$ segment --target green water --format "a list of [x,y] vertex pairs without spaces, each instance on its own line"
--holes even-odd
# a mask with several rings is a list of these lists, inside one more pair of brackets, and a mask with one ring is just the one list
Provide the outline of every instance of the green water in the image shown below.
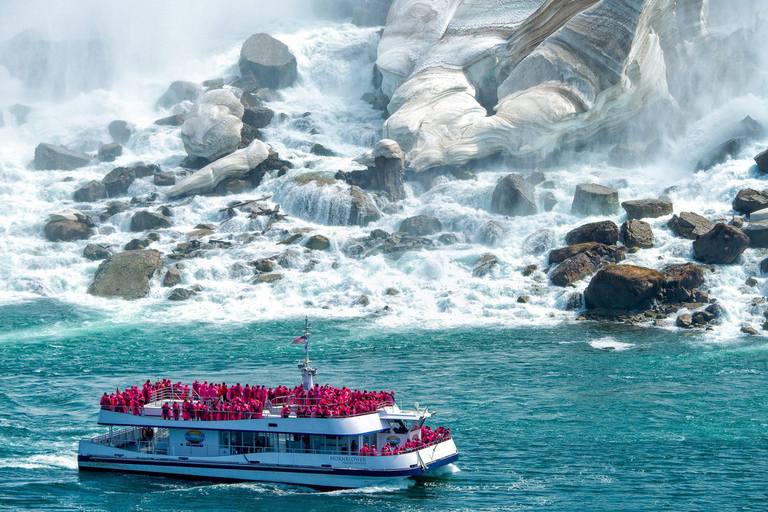
[[301,320],[244,325],[166,324],[162,325],[114,324],[97,314],[44,300],[0,308],[0,507],[11,509],[89,510],[361,510],[599,510],[765,510],[768,506],[768,399],[768,341],[738,337],[729,343],[712,343],[699,336],[645,329],[613,329],[592,324],[513,330],[473,329],[422,332],[372,331],[364,322],[314,321],[318,332],[312,347],[321,383],[395,390],[402,402],[428,405],[439,413],[434,423],[450,425],[461,454],[457,472],[393,487],[322,493],[297,487],[256,484],[203,484],[156,477],[76,472],[76,446],[79,438],[104,431],[96,423],[99,396],[104,391],[158,377],[293,384],[299,381],[294,365],[302,350],[289,344]]

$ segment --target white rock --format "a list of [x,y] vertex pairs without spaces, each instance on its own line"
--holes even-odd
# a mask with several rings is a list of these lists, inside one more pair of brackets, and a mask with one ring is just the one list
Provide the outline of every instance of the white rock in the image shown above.
[[188,155],[214,160],[235,151],[240,143],[243,125],[241,120],[244,113],[244,107],[231,91],[226,89],[216,89],[202,94],[194,103],[181,129],[181,137]]
[[759,210],[755,212],[751,213],[749,217],[750,223],[754,222],[758,222],[766,220],[768,220],[768,208],[760,210]]
[[219,159],[184,179],[169,189],[166,193],[169,197],[198,194],[212,191],[220,182],[226,179],[234,179],[241,178],[250,170],[266,160],[269,154],[270,147],[259,140],[254,140],[249,146]]

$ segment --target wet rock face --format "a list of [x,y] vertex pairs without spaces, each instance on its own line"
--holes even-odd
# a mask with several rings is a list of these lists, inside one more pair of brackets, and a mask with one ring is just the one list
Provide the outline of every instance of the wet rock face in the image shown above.
[[764,173],[768,173],[768,149],[760,153],[753,158],[759,170]]
[[350,225],[367,226],[369,223],[377,221],[381,218],[381,214],[372,199],[368,194],[358,187],[352,186],[350,190],[351,201],[351,205],[348,223]]
[[407,233],[414,236],[425,236],[433,234],[442,230],[443,226],[441,221],[435,217],[424,215],[417,215],[419,216],[410,217],[402,221],[398,229],[401,232]]
[[51,241],[62,241],[66,242],[71,241],[88,239],[93,233],[90,226],[83,222],[76,220],[60,220],[47,223],[44,230],[46,238]]
[[155,121],[154,124],[158,126],[174,126],[172,127],[181,126],[184,122],[186,117],[180,114],[174,115],[162,118]]
[[110,135],[115,143],[122,145],[126,144],[130,139],[131,135],[135,132],[135,127],[134,125],[123,120],[114,120],[108,126],[108,130]]
[[550,274],[550,279],[556,286],[566,286],[581,280],[592,273],[602,265],[608,263],[616,263],[625,259],[626,248],[592,242],[588,242],[550,251],[549,264],[558,264]]
[[241,50],[239,65],[242,76],[251,75],[261,87],[276,89],[292,86],[297,78],[297,61],[286,45],[266,33],[260,33],[252,36],[246,40]]
[[368,168],[364,170],[342,173],[340,177],[350,184],[362,188],[379,192],[390,201],[397,201],[405,198],[404,175],[404,169],[405,155],[396,142],[388,139],[383,139],[376,144],[370,156],[371,161],[364,161]]
[[107,258],[111,255],[111,251],[105,247],[101,245],[97,244],[89,244],[84,248],[83,255],[86,259],[93,261],[103,260]]
[[171,221],[165,216],[161,214],[147,211],[140,211],[133,215],[130,227],[131,231],[136,232],[171,227]]
[[596,242],[608,245],[614,245],[618,242],[619,236],[619,228],[613,221],[600,221],[583,225],[567,233],[566,238],[566,243],[570,245],[586,243],[587,242]]
[[95,274],[94,279],[88,290],[89,294],[102,297],[116,297],[131,300],[146,296],[150,290],[149,282],[152,277],[163,265],[158,251],[150,250],[125,251],[124,252],[113,255],[100,264]]
[[654,244],[654,234],[649,224],[642,221],[633,219],[623,223],[620,229],[620,241],[626,246],[632,248],[651,248]]
[[74,196],[74,200],[81,202],[92,202],[107,198],[107,191],[105,186],[98,181],[92,180],[75,191]]
[[155,165],[146,165],[142,163],[138,163],[128,167],[118,167],[109,172],[102,180],[102,183],[106,188],[107,193],[109,197],[114,197],[122,195],[126,193],[133,182],[137,179],[150,176],[160,171],[159,167]]
[[673,213],[673,204],[669,201],[658,199],[643,199],[623,202],[620,204],[626,212],[629,220],[635,219],[654,218],[665,216]]
[[156,107],[162,109],[166,109],[184,101],[194,101],[199,94],[203,92],[203,87],[200,85],[192,82],[184,81],[175,81],[170,85],[168,89],[156,102]]
[[493,192],[491,206],[491,212],[512,216],[519,216],[532,215],[537,213],[536,198],[534,187],[521,174],[509,174],[498,182]]
[[182,301],[187,300],[197,294],[194,290],[182,288],[176,288],[169,294],[168,299],[170,301]]
[[679,216],[675,215],[668,221],[667,226],[678,236],[688,239],[694,240],[714,227],[714,223],[698,214],[690,212],[682,212]]
[[610,188],[595,184],[586,183],[577,185],[571,210],[573,214],[592,215],[609,215],[617,213],[619,205],[618,191]]
[[768,191],[759,191],[752,189],[741,189],[734,199],[732,205],[733,209],[738,212],[749,214],[763,209],[768,208]]
[[730,135],[731,138],[709,151],[701,158],[696,167],[696,171],[706,170],[716,165],[721,164],[731,158],[739,155],[750,143],[760,140],[764,133],[764,129],[762,125],[749,116],[740,121]]
[[330,246],[330,242],[328,238],[322,235],[314,235],[309,238],[305,246],[309,249],[312,250],[322,251],[327,250]]
[[743,232],[736,228],[722,223],[718,223],[708,232],[696,239],[693,244],[694,254],[695,259],[704,263],[715,264],[729,264],[734,262],[749,246],[750,240]]
[[484,277],[488,275],[498,264],[498,259],[494,254],[488,253],[480,257],[474,264],[472,269],[472,273],[474,277]]
[[116,143],[110,143],[102,146],[98,151],[97,158],[102,162],[112,162],[118,157],[122,155],[123,148],[120,144]]
[[643,306],[659,296],[665,282],[664,276],[656,270],[630,265],[608,265],[596,273],[584,293],[585,302],[588,308],[602,308],[611,310],[632,310]]
[[87,165],[91,162],[91,157],[84,153],[70,150],[63,146],[57,146],[45,143],[42,143],[35,148],[34,162],[36,170],[73,170]]
[[749,238],[749,246],[756,248],[768,248],[768,220],[763,220],[758,222],[751,222],[743,231],[745,235]]

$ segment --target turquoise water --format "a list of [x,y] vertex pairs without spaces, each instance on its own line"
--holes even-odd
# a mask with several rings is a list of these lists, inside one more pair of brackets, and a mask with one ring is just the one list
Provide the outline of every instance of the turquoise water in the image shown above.
[[0,507],[11,509],[87,510],[361,510],[581,510],[765,510],[768,506],[768,410],[767,405],[768,341],[741,337],[730,343],[710,343],[701,337],[656,330],[613,329],[592,324],[517,330],[474,329],[421,332],[372,332],[364,321],[315,323],[314,358],[320,368],[319,382],[396,390],[405,403],[417,402],[438,411],[439,422],[450,425],[461,454],[457,472],[393,487],[322,493],[296,487],[255,484],[201,484],[157,477],[77,473],[75,449],[78,438],[103,431],[95,423],[101,392],[155,377],[260,382],[298,382],[294,364],[302,351],[288,344],[300,321],[243,325],[115,325],[94,314],[47,300],[0,308]]

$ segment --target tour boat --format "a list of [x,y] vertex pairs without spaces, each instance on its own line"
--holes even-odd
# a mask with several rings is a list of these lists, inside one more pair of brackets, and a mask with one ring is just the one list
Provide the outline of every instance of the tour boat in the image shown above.
[[173,384],[166,379],[102,395],[98,423],[109,427],[108,433],[80,441],[78,455],[79,470],[117,471],[209,480],[274,482],[307,486],[320,489],[354,488],[385,484],[423,474],[457,461],[458,451],[448,428],[440,427],[433,430],[424,423],[436,413],[416,405],[410,410],[400,409],[391,392],[369,392],[313,384],[318,370],[310,366],[309,349],[310,324],[306,322],[302,335],[295,338],[294,343],[303,343],[305,355],[299,366],[303,382],[295,388],[212,384],[195,382],[191,385]]

